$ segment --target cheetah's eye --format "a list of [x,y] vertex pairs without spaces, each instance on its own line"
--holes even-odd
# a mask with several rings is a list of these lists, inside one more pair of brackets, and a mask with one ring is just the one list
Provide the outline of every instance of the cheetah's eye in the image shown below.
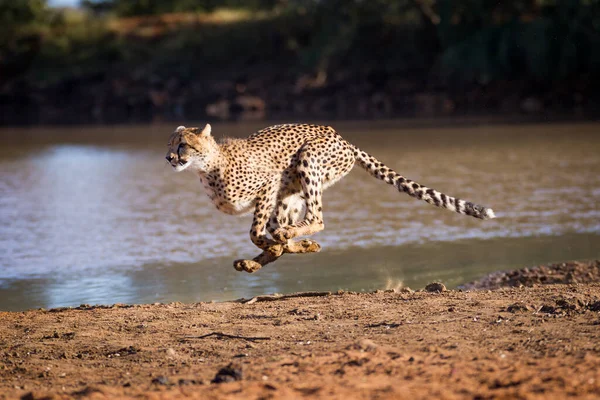
[[178,147],[178,153],[180,153],[183,149],[184,151],[185,146],[187,146],[187,144],[185,143],[180,143]]

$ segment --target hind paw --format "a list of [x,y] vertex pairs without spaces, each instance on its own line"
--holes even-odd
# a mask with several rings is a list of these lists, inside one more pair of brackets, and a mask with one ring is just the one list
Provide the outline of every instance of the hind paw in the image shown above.
[[321,246],[315,241],[311,239],[304,239],[294,243],[288,243],[287,247],[286,252],[293,253],[313,253],[320,252]]
[[236,260],[233,265],[236,270],[239,271],[245,271],[249,273],[253,273],[262,268],[262,265],[257,262],[251,260],[247,260],[239,259],[241,260]]
[[272,233],[272,235],[273,239],[280,243],[285,243],[290,239],[291,239],[296,236],[294,233],[294,228],[289,226],[285,227],[283,227],[279,228]]

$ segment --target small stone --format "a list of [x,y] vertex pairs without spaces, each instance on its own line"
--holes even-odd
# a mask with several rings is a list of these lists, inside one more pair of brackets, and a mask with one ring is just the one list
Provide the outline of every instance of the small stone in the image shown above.
[[553,314],[556,312],[556,308],[552,306],[548,305],[543,305],[540,309],[539,311],[543,313],[549,314]]
[[588,309],[592,311],[600,311],[600,301],[596,301],[596,302],[591,303],[588,305]]
[[211,382],[212,383],[218,383],[238,381],[243,379],[243,373],[241,365],[234,363],[230,363],[229,365],[219,370]]
[[153,378],[151,382],[154,384],[164,385],[168,385],[169,383],[169,381],[167,377],[162,375],[155,378]]
[[434,282],[427,285],[426,284],[425,291],[430,292],[443,292],[447,291],[446,286],[439,282]]
[[369,352],[375,352],[379,346],[371,340],[369,339],[361,339],[348,347],[348,349],[352,349],[364,351]]
[[166,351],[167,356],[169,357],[173,357],[177,355],[176,351],[172,348],[168,348]]
[[524,312],[530,311],[530,309],[527,305],[522,302],[517,302],[508,306],[506,310],[511,313]]

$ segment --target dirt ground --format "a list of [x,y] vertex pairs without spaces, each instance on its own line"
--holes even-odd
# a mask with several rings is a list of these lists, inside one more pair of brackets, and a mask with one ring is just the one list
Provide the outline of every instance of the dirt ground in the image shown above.
[[[427,292],[406,290],[369,293],[309,293],[296,297],[261,297],[245,302],[182,304],[128,305],[0,313],[0,398],[51,399],[74,398],[152,398],[253,399],[348,398],[371,399],[431,398],[442,399],[465,398],[600,398],[600,283],[581,283],[540,285],[490,290]],[[586,264],[592,274],[598,273],[599,263]]]

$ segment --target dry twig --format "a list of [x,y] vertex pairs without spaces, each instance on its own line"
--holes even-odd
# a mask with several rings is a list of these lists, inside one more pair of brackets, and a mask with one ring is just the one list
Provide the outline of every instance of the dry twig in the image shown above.
[[252,304],[256,302],[271,301],[281,300],[285,299],[301,297],[308,297],[327,296],[333,294],[329,291],[323,292],[317,292],[313,291],[311,292],[303,292],[281,295],[280,294],[264,295],[257,296],[250,299],[241,298],[241,299],[234,300],[234,302],[246,304]]
[[220,332],[212,332],[207,334],[199,336],[186,336],[181,339],[183,341],[190,339],[203,339],[208,337],[215,336],[222,338],[239,339],[251,341],[266,340],[270,340],[270,337],[250,337],[235,335],[228,334]]

